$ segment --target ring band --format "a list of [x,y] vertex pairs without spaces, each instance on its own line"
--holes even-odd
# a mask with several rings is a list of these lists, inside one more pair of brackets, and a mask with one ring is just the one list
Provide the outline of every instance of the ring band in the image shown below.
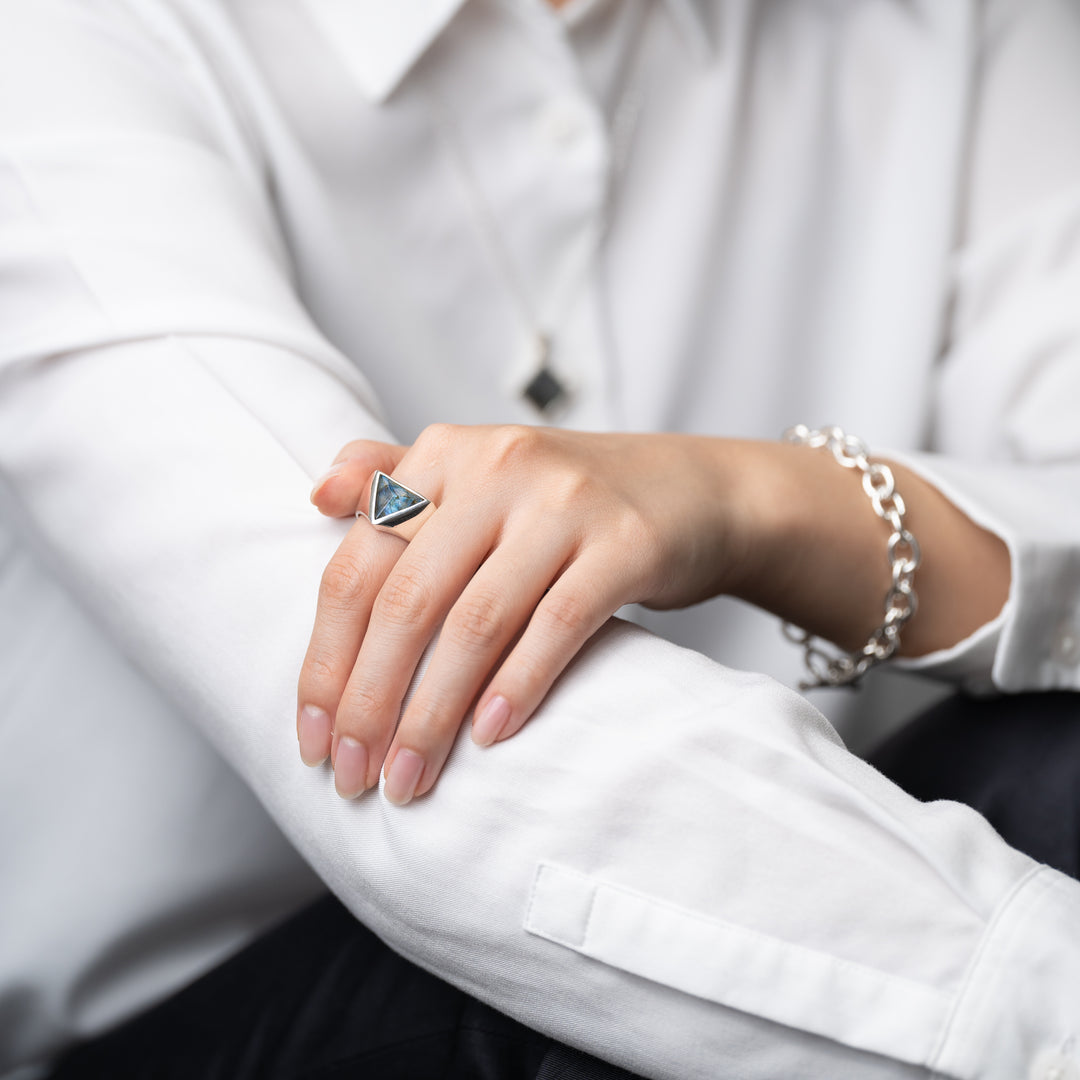
[[436,507],[428,498],[399,482],[380,470],[376,470],[369,481],[368,490],[367,509],[357,508],[356,517],[365,516],[375,527],[410,541]]

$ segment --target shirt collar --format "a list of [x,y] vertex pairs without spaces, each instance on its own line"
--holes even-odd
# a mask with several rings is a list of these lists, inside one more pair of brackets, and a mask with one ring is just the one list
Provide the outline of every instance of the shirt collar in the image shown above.
[[336,47],[367,97],[378,102],[384,101],[463,5],[466,0],[302,0],[330,43]]
[[[337,48],[367,97],[376,102],[384,101],[462,7],[466,0],[302,0],[330,42]],[[696,59],[706,63],[714,53],[704,9],[709,0],[662,0],[667,6],[680,34]]]

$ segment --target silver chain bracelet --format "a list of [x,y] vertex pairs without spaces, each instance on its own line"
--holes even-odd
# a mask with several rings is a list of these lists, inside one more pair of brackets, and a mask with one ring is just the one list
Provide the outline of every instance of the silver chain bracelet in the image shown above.
[[891,530],[887,546],[887,556],[891,571],[891,584],[884,601],[884,622],[872,632],[865,645],[858,651],[833,655],[810,633],[789,623],[783,623],[783,632],[788,639],[803,646],[805,663],[813,679],[799,683],[801,689],[855,685],[869,668],[892,657],[900,645],[900,631],[917,610],[918,603],[912,580],[922,558],[918,542],[905,525],[906,504],[895,487],[894,475],[888,466],[871,461],[865,443],[836,426],[813,431],[804,425],[798,425],[784,432],[783,439],[794,444],[830,451],[839,466],[860,471],[863,487],[877,515],[887,523]]

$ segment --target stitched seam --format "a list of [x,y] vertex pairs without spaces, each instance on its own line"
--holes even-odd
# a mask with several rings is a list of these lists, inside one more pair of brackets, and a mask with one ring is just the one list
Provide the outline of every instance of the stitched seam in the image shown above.
[[223,393],[227,394],[260,429],[268,433],[277,447],[305,478],[312,479],[310,472],[298,458],[292,449],[251,405],[237,394],[233,388],[223,381],[208,363],[190,343],[191,338],[177,335],[169,335],[165,340],[172,343],[196,363]]
[[[935,1049],[930,1060],[930,1068],[937,1069],[950,1042],[953,1030],[961,1010],[971,993],[973,1000],[976,974],[980,969],[983,959],[992,946],[999,946],[995,933],[998,926],[1013,909],[1029,884],[1044,871],[1045,867],[1035,866],[1016,882],[1000,903],[992,916],[972,957],[945,1021]],[[1034,904],[1045,892],[1049,886],[1049,882],[1030,898],[1023,897],[1028,904]],[[976,1015],[982,1006],[977,1003],[973,1007]]]
[[921,981],[907,976],[884,971],[815,949],[726,920],[703,915],[660,898],[559,867],[546,867],[556,872],[569,873],[593,883],[594,890],[586,926],[586,939],[579,945],[545,932],[538,935],[590,956],[586,948],[588,931],[596,908],[600,891],[604,890],[630,897],[646,907],[663,909],[689,922],[715,928],[737,937],[780,947],[795,957],[803,957],[888,984],[906,985],[918,990],[922,994],[948,1000],[948,995]]
[[[943,867],[929,857],[918,833],[909,827],[886,802],[880,800],[868,789],[858,789],[857,798],[863,801],[863,808],[876,824],[883,825],[891,831],[894,838],[909,851],[928,864],[938,880],[954,898],[973,914],[979,914],[976,906]],[[852,786],[851,781],[835,771],[814,755],[806,756],[801,749],[793,746],[784,740],[757,736],[759,744],[787,760],[798,760],[832,792],[849,793]],[[736,705],[755,691],[756,683],[741,683],[722,704],[724,708]],[[706,692],[694,691],[694,701],[710,708],[715,707]],[[829,846],[835,846],[830,839]]]
[[[534,877],[523,927],[526,932],[561,945],[579,953],[584,953],[590,923],[595,906],[598,889],[596,882],[586,874],[554,864],[539,863]],[[585,921],[581,940],[577,942],[545,930],[538,930],[533,922],[535,911],[540,878],[546,872],[570,875],[592,886],[593,891]]]
[[53,217],[45,213],[44,209],[36,197],[33,187],[29,181],[24,167],[13,152],[4,155],[9,162],[19,183],[24,191],[28,202],[41,226],[65,257],[74,275],[101,316],[115,335],[119,336],[120,329],[100,296],[90,283],[89,278],[75,256],[67,237],[58,227]]
[[586,946],[589,940],[591,930],[594,916],[597,906],[597,902],[602,888],[607,887],[597,881],[592,882],[593,887],[589,905],[586,915],[582,943],[582,949]]
[[524,926],[527,931],[533,919],[534,908],[539,881],[541,876],[547,868],[547,864],[539,863],[534,874],[528,897],[524,922]]
[[[98,313],[116,339],[112,344],[117,344],[130,340],[91,283],[89,277],[81,267],[66,237],[50,215],[46,214],[36,198],[22,166],[16,156],[4,155],[11,165],[15,176],[25,193],[28,202],[42,227],[52,239]],[[204,373],[264,430],[271,434],[278,446],[307,479],[311,479],[310,472],[253,408],[229,387],[189,342],[199,337],[233,337],[237,335],[187,334],[157,334],[148,340],[171,343],[197,364]],[[321,368],[325,370],[325,365],[314,361]],[[312,360],[310,356],[304,355],[303,359]],[[290,349],[296,355],[303,355]]]

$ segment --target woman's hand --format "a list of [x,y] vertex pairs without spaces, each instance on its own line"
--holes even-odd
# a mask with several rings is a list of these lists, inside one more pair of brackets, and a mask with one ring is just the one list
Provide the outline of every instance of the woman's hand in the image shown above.
[[[473,741],[486,746],[518,731],[579,648],[620,606],[634,601],[655,607],[683,606],[722,593],[734,594],[847,649],[859,648],[882,619],[883,601],[891,582],[886,546],[889,529],[872,511],[858,476],[819,451],[779,443],[673,435],[592,434],[528,427],[438,427],[427,428],[411,448],[362,441],[348,445],[311,495],[324,514],[352,515],[377,468],[426,496],[437,506],[409,544],[358,521],[323,574],[315,627],[300,678],[298,729],[303,760],[315,764],[332,755],[338,791],[349,798],[374,785],[385,764],[387,798],[400,804],[432,788],[460,725],[474,702]],[[1011,571],[1008,549],[997,535],[978,526],[919,474],[895,464],[894,471],[924,557],[917,576],[919,611],[904,628],[901,655],[915,656],[952,646],[998,614],[1009,592]],[[419,658],[441,623],[442,631],[428,670],[395,731],[400,709]]]
[[[359,519],[324,573],[314,630],[299,684],[301,752],[311,764],[331,753],[339,793],[349,798],[374,785],[384,761],[389,799],[400,804],[432,788],[463,719],[475,701],[472,737],[481,746],[506,738],[520,729],[581,645],[621,606],[634,601],[664,607],[685,605],[735,587],[748,556],[741,539],[752,531],[740,522],[742,475],[737,465],[741,443],[684,436],[587,434],[529,427],[436,427],[426,429],[411,448],[362,441],[348,445],[311,495],[319,510],[334,516],[353,515],[376,468],[429,497],[437,508],[410,543],[384,535]],[[424,679],[397,726],[399,711],[420,655],[441,624],[442,632]]]

